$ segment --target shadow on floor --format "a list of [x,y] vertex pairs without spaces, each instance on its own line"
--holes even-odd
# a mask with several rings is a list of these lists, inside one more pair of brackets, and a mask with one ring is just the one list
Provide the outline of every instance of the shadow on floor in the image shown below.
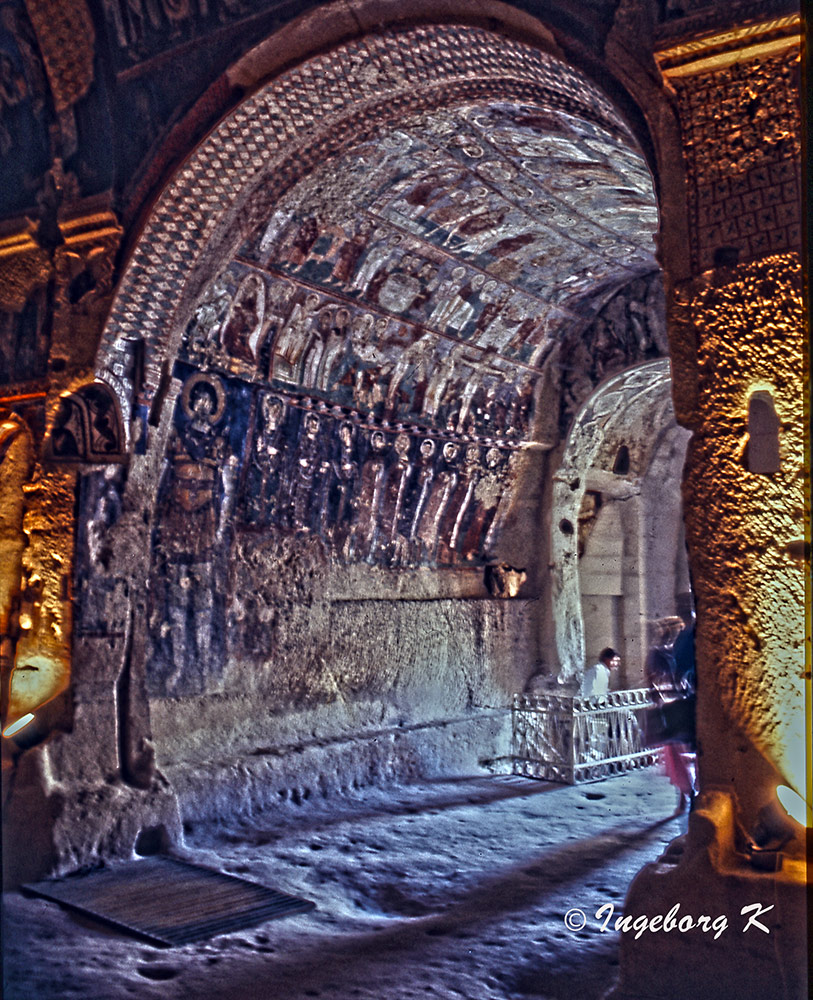
[[611,937],[601,949],[596,949],[585,955],[577,965],[561,962],[554,964],[542,959],[535,959],[520,966],[514,974],[499,976],[508,995],[517,1000],[521,998],[552,1000],[601,1000],[614,984],[618,973],[617,942]]
[[[311,830],[326,829],[333,825],[351,820],[360,824],[386,816],[430,815],[474,805],[487,805],[495,802],[532,797],[570,787],[560,784],[510,776],[492,776],[494,777],[453,779],[468,789],[465,794],[455,795],[442,794],[435,797],[423,795],[420,800],[382,804],[379,808],[359,810],[358,803],[350,799],[330,799],[323,815],[311,802],[312,814],[302,821],[294,812],[282,818],[280,823],[272,827],[258,828],[256,818],[232,821],[234,831],[226,837],[231,842],[249,843],[262,846],[289,834],[290,825],[295,822],[302,828]],[[196,824],[186,824],[186,832],[191,834]],[[442,779],[442,784],[447,786],[451,779]]]
[[[579,884],[592,872],[606,868],[611,861],[627,853],[640,850],[673,818],[669,817],[631,830],[629,823],[620,825],[593,837],[553,849],[489,879],[449,902],[441,914],[398,921],[394,927],[378,926],[371,932],[341,936],[321,943],[309,957],[299,952],[294,961],[275,955],[273,990],[258,984],[256,974],[234,977],[231,988],[244,1000],[279,1000],[284,996],[320,996],[332,969],[341,969],[341,980],[374,983],[381,978],[382,970],[404,967],[423,960],[431,951],[431,940],[442,937],[468,939],[485,933],[487,926],[509,918],[513,913],[538,909],[570,883]],[[557,961],[555,966],[533,961],[520,968],[515,977],[503,967],[496,975],[501,984],[501,994],[489,991],[488,1000],[500,1000],[504,997],[544,997],[555,1000],[597,1000],[612,984],[617,941],[608,935],[605,943],[578,951],[578,966]],[[564,914],[556,914],[555,919],[560,922]],[[486,1000],[478,995],[471,1000]]]

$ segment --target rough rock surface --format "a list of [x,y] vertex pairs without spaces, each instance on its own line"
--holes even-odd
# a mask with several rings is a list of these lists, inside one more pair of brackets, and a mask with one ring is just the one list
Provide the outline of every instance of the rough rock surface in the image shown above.
[[[185,845],[189,858],[312,900],[318,905],[313,912],[175,949],[154,948],[73,915],[50,902],[6,894],[4,996],[10,1000],[68,1000],[72,997],[123,1000],[128,997],[194,1000],[228,997],[282,1000],[317,997],[335,1000],[404,1000],[421,997],[515,1000],[530,998],[597,1000],[612,985],[617,969],[618,934],[602,931],[594,913],[607,902],[619,913],[628,884],[641,865],[660,856],[669,841],[685,829],[686,819],[670,817],[674,801],[671,786],[653,769],[583,786],[570,787],[500,776],[424,782],[332,799],[289,800],[248,820],[187,827]],[[568,931],[563,918],[574,906],[585,911],[584,929]]]

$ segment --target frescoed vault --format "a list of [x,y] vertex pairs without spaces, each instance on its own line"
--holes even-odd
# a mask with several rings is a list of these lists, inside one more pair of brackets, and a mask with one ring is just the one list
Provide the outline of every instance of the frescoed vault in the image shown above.
[[[492,102],[420,115],[316,169],[277,203],[268,221],[209,284],[195,305],[174,374],[183,381],[208,371],[212,394],[229,392],[228,419],[240,425],[239,479],[247,496],[237,504],[247,524],[316,531],[342,557],[397,566],[487,559],[513,450],[533,437],[536,380],[544,364],[568,331],[584,329],[611,293],[653,269],[651,238],[656,222],[649,176],[637,153],[607,129],[568,115],[516,103]],[[639,323],[640,353],[654,347],[644,323]]]
[[[739,943],[670,935],[623,936],[618,997],[706,995],[711,967],[725,999],[807,994],[792,972],[804,949],[804,835],[774,840],[782,789],[810,812],[810,675],[804,616],[810,581],[801,205],[800,18],[792,0],[409,0],[2,0],[0,23],[0,695],[3,738],[3,875],[12,885],[128,857],[140,847],[182,847],[189,827],[405,780],[506,773],[512,768],[511,707],[515,692],[576,692],[584,669],[610,643],[623,654],[614,687],[640,685],[652,621],[676,613],[691,589],[696,614],[698,796],[686,836],[637,878],[626,895],[625,912],[725,912],[770,899],[782,926]],[[49,965],[26,947],[18,961],[45,981]]]
[[[665,352],[662,291],[653,252],[657,218],[650,174],[627,126],[595,87],[556,57],[462,26],[451,33],[419,27],[320,56],[263,88],[218,126],[222,141],[206,140],[163,195],[136,249],[107,325],[98,368],[133,417],[135,504],[158,502],[145,548],[149,555],[149,689],[170,696],[222,690],[224,666],[248,648],[267,660],[276,642],[251,597],[233,595],[235,569],[246,553],[296,540],[329,564],[406,571],[427,568],[483,568],[505,562],[512,508],[527,501],[527,482],[594,385],[609,373]],[[463,81],[444,77],[452,35],[471,47],[472,61]],[[95,607],[114,584],[81,572],[80,601]],[[322,123],[316,107],[292,108],[289,95],[295,79],[300,102],[318,84],[320,109],[331,109]],[[406,91],[400,66],[405,58],[415,71]]]
[[[161,198],[136,249],[110,317],[99,364],[109,368],[127,341],[144,341],[146,375],[136,392],[148,402],[159,388],[162,361],[174,355],[196,309],[203,327],[189,345],[203,352],[213,339],[234,362],[273,378],[366,411],[439,423],[446,381],[414,394],[410,381],[421,364],[461,375],[466,368],[481,368],[483,391],[509,373],[522,412],[524,381],[566,326],[592,318],[603,300],[629,280],[655,270],[653,237],[657,224],[651,180],[631,133],[601,92],[573,68],[538,50],[472,28],[438,29],[427,26],[350,44],[285,74],[245,102],[204,142]],[[335,357],[336,329],[353,334],[356,358],[367,371],[388,351],[411,348],[407,370],[388,373],[386,384],[341,384],[349,358]],[[470,58],[462,78],[449,74],[453,44],[469,46]],[[475,420],[471,402],[456,415],[454,429]]]

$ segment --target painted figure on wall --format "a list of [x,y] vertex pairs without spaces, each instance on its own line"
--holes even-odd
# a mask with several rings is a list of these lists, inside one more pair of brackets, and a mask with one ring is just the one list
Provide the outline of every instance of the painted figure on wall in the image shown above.
[[271,361],[276,345],[277,336],[286,323],[290,310],[290,303],[295,291],[294,285],[282,280],[277,280],[272,282],[268,288],[266,296],[266,318],[257,344],[253,351],[256,361],[256,370],[261,376],[269,379],[274,376],[271,367]]
[[333,335],[334,325],[334,310],[330,307],[324,307],[318,313],[309,335],[307,343],[302,352],[302,366],[301,384],[303,388],[311,388],[316,387],[320,373],[324,369],[323,361],[325,352],[328,347],[335,348]]
[[435,563],[437,559],[438,539],[441,523],[456,487],[458,478],[457,465],[459,454],[459,445],[453,441],[446,441],[442,447],[440,468],[434,477],[431,493],[422,511],[417,536],[420,544],[421,558],[431,563]]
[[198,693],[208,688],[222,665],[223,610],[222,603],[223,586],[218,577],[217,549],[221,511],[221,469],[228,464],[224,420],[226,402],[224,386],[217,377],[197,372],[185,382],[167,453],[168,466],[159,509],[155,542],[155,560],[159,569],[151,622],[156,649],[150,672],[150,682],[154,692],[166,695]]
[[361,222],[357,231],[353,236],[347,236],[337,251],[336,260],[329,281],[340,287],[350,283],[354,276],[359,262],[366,248],[373,229],[372,223],[366,219]]
[[347,560],[350,555],[348,548],[352,535],[352,528],[357,507],[356,496],[356,485],[359,474],[359,465],[355,457],[355,428],[351,421],[343,421],[339,426],[339,454],[334,464],[335,490],[335,509],[330,534],[335,552]]
[[248,274],[241,282],[231,306],[222,334],[222,343],[224,348],[231,356],[252,364],[257,360],[260,339],[264,329],[265,305],[265,284],[258,275]]
[[418,275],[422,262],[420,258],[406,253],[402,259],[399,266],[387,276],[378,293],[377,300],[378,304],[389,311],[400,314],[408,312],[415,302],[420,292],[421,287]]
[[401,235],[393,234],[385,238],[386,230],[376,229],[373,234],[370,243],[370,248],[357,271],[355,279],[350,290],[360,293],[366,297],[370,295],[370,285],[377,276],[382,285],[387,277],[386,263],[396,252],[401,242]]
[[388,444],[385,433],[379,429],[374,429],[370,432],[368,454],[361,470],[357,500],[356,520],[353,529],[350,552],[352,557],[356,560],[372,561],[378,540],[379,518],[386,468],[386,451]]
[[475,444],[469,444],[466,448],[456,488],[440,523],[437,561],[443,565],[455,562],[461,554],[459,548],[463,535],[464,526],[471,509],[475,491],[481,471],[480,466],[480,447]]
[[431,494],[434,475],[434,466],[436,446],[434,440],[426,437],[419,446],[419,462],[416,479],[413,489],[414,499],[409,537],[411,562],[418,563],[422,561],[422,544],[419,535],[420,528]]
[[312,323],[321,302],[320,296],[314,293],[308,293],[303,301],[295,306],[287,322],[279,333],[273,356],[272,377],[294,384],[299,383],[304,353],[310,343],[312,335]]
[[321,392],[327,392],[333,387],[331,375],[334,365],[346,347],[350,320],[350,311],[346,308],[340,308],[336,311],[314,375],[314,387]]
[[485,467],[475,486],[473,500],[473,511],[460,548],[466,561],[473,561],[487,553],[489,547],[496,537],[496,530],[492,532],[503,491],[502,471],[503,457],[499,449],[491,446],[487,452],[485,458]]
[[319,226],[317,221],[312,215],[299,220],[293,218],[285,235],[281,248],[281,257],[286,260],[293,270],[298,270],[305,264],[311,251],[319,236]]
[[387,476],[380,519],[379,548],[380,558],[386,563],[393,566],[402,564],[409,557],[409,541],[401,529],[409,484],[412,474],[412,465],[410,461],[412,442],[408,434],[401,431],[396,437],[393,447],[396,456]]
[[281,468],[285,446],[284,429],[285,404],[282,398],[264,392],[260,397],[256,419],[255,434],[247,477],[247,487],[244,494],[245,518],[247,523],[258,526],[265,526],[275,520],[278,511]]
[[303,419],[296,459],[292,475],[291,488],[291,509],[292,517],[291,526],[300,531],[310,531],[310,512],[312,498],[318,494],[318,477],[322,472],[322,438],[320,432],[320,418],[315,412],[306,412]]
[[214,279],[207,287],[197,305],[192,319],[186,331],[185,339],[188,356],[193,361],[209,360],[218,353],[220,338],[220,331],[229,311],[231,300],[226,273]]

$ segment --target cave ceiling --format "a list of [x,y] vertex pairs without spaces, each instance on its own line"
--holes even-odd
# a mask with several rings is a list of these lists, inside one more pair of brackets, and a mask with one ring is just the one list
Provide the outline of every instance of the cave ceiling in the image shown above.
[[[179,389],[157,502],[153,548],[156,691],[176,691],[175,663],[215,660],[223,623],[191,640],[177,623],[224,614],[220,581],[228,578],[231,552],[256,552],[308,534],[333,561],[394,568],[474,566],[499,562],[504,527],[516,498],[525,445],[555,446],[559,417],[605,377],[659,351],[654,238],[659,221],[650,173],[631,135],[608,106],[540,94],[533,101],[511,96],[457,97],[451,89],[438,101],[396,116],[365,109],[363,130],[322,157],[318,132],[284,150],[301,158],[288,183],[284,158],[264,161],[233,210],[224,211],[229,234],[198,258],[195,285],[203,291],[190,304],[173,370]],[[196,258],[191,237],[177,236],[184,218],[168,215],[162,245],[174,244],[168,267]],[[216,183],[221,146],[207,140],[212,166],[185,171]],[[260,156],[252,130],[259,127],[246,110],[238,123],[249,154]],[[161,306],[145,300],[144,319],[154,323]],[[170,284],[152,271],[153,288]],[[336,132],[350,128],[338,117]]]
[[524,440],[532,434],[534,385],[545,361],[562,338],[585,329],[616,290],[657,269],[654,257],[657,210],[651,175],[627,131],[555,109],[508,100],[489,100],[417,113],[319,165],[284,194],[203,293],[185,339],[184,356],[189,363],[220,366],[277,389],[391,424],[507,442]]

